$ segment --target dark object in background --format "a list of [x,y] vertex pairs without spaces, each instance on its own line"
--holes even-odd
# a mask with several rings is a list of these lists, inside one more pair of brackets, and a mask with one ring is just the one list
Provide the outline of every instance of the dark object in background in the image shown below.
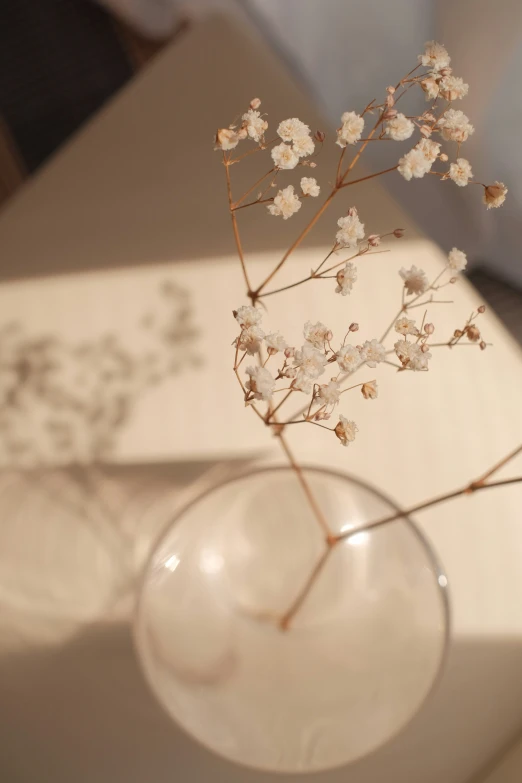
[[33,172],[112,95],[130,79],[136,70],[163,46],[163,42],[150,42],[131,31],[91,0],[0,0],[0,204],[14,191],[27,175]]

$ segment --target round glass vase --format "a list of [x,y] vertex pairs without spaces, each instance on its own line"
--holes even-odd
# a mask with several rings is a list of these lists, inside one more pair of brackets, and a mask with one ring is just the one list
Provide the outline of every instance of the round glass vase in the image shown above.
[[333,534],[346,534],[342,541],[330,547],[293,469],[285,466],[255,469],[207,491],[182,510],[156,546],[145,570],[135,621],[135,641],[145,676],[159,701],[182,728],[208,748],[230,760],[258,769],[280,772],[312,772],[340,766],[368,754],[397,734],[414,716],[431,691],[441,669],[448,644],[449,616],[445,577],[430,546],[411,520],[404,518],[365,530],[366,525],[399,510],[378,491],[347,475],[308,466],[302,472]]

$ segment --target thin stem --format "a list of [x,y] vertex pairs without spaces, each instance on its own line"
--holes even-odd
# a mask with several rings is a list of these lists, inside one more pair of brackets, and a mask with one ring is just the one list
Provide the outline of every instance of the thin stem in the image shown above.
[[271,202],[273,201],[273,198],[268,198],[266,199],[260,199],[232,208],[232,211],[235,212],[240,210],[257,204],[261,204]]
[[472,483],[475,489],[484,484],[487,479],[499,470],[505,465],[513,459],[520,453],[522,453],[522,445],[520,445],[506,456],[498,462],[490,469],[478,479],[473,482]]
[[227,192],[230,212],[236,246],[246,286],[249,293],[252,291],[248,275],[239,232],[236,216],[232,208],[233,204],[232,197],[231,183],[229,167],[229,163],[224,153],[223,157],[226,172]]
[[236,210],[242,202],[259,184],[271,174],[276,170],[272,168],[255,182],[238,200],[231,205],[231,209]]
[[290,389],[288,392],[278,404],[273,411],[269,412],[269,414],[266,420],[266,423],[269,424],[271,419],[277,412],[284,403],[291,395],[293,393],[293,389]]
[[[486,483],[477,483],[473,482],[460,489],[443,494],[399,512],[393,514],[362,526],[338,535],[336,540],[341,541],[358,531],[377,528],[402,518],[463,495],[468,495],[486,489],[518,483],[522,483],[522,476]],[[517,454],[522,449],[517,449]]]
[[295,459],[282,432],[279,432],[278,436],[284,451],[294,471],[320,526],[325,534],[327,542],[332,542],[336,538],[331,532],[324,516],[313,494],[300,466]]
[[485,483],[485,479],[509,462],[522,451],[522,444],[496,464],[478,480],[471,483],[462,488],[445,493],[411,507],[405,510],[399,511],[369,523],[337,535],[318,561],[312,571],[305,584],[290,608],[280,620],[280,627],[285,630],[289,627],[291,620],[299,610],[310,593],[328,558],[335,545],[349,538],[356,533],[380,527],[434,506],[467,494],[468,495],[485,489],[522,483],[522,476]]
[[307,580],[294,601],[288,610],[281,618],[279,622],[280,628],[285,631],[288,630],[291,621],[303,604],[323,569],[334,547],[330,543],[318,560]]
[[[381,171],[362,177],[358,179],[349,181],[339,185],[339,189],[354,185],[387,173],[397,170],[399,164]],[[366,142],[373,140],[371,139],[367,139]]]

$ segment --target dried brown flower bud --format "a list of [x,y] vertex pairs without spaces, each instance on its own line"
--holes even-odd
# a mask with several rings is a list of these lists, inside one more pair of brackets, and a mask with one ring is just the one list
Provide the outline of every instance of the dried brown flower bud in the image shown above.
[[508,190],[504,184],[500,182],[496,182],[493,184],[485,187],[484,192],[484,202],[488,208],[493,208],[500,207],[504,202]]
[[323,131],[319,130],[317,130],[315,134],[315,139],[319,142],[321,143],[325,141],[326,135]]
[[432,323],[428,323],[424,325],[424,330],[426,334],[430,335],[434,333],[435,329],[434,325]]
[[443,153],[439,156],[442,162],[447,162],[449,159],[447,154]]
[[295,348],[291,347],[287,347],[284,351],[284,354],[286,358],[293,358],[295,354]]
[[356,207],[350,207],[347,212],[347,215],[350,216],[357,216],[358,214]]
[[384,111],[383,116],[383,120],[388,120],[392,119],[396,117],[398,113],[396,109],[392,108],[388,108]]
[[355,322],[354,322],[350,324],[349,329],[350,332],[355,332],[359,330],[359,324]]
[[480,332],[478,328],[474,325],[473,324],[468,326],[466,330],[468,339],[473,342],[477,342],[480,338]]
[[462,330],[458,329],[457,328],[454,332],[453,337],[458,339],[462,337],[464,333]]
[[381,242],[381,238],[379,234],[373,234],[368,236],[368,242],[370,246],[375,247],[379,246]]
[[482,314],[485,313],[486,309],[486,306],[484,305],[482,305],[478,307],[478,313]]
[[332,331],[328,330],[325,334],[325,341],[328,342],[332,340],[333,339],[333,335]]
[[363,384],[361,388],[361,393],[365,399],[376,399],[378,395],[377,385],[376,381],[371,381]]
[[425,344],[422,344],[421,348],[421,352],[426,353],[429,351],[429,346]]
[[397,238],[401,238],[404,236],[405,230],[401,228],[398,228],[393,231],[393,235]]
[[452,68],[449,66],[442,68],[439,73],[442,77],[449,76],[452,74]]
[[487,347],[485,342],[483,341],[482,340],[479,344],[481,350],[485,350],[486,348]]
[[261,104],[261,100],[259,98],[255,98],[251,100],[250,105],[250,109],[255,110],[257,110]]
[[386,88],[386,92],[392,95],[396,92],[396,88],[393,86],[389,86]]
[[450,284],[454,284],[456,283],[458,278],[455,276],[451,278],[450,278],[449,282]]

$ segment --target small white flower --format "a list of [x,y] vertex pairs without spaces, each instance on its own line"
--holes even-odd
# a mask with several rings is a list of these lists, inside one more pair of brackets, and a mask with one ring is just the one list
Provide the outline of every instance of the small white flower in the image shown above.
[[315,146],[313,139],[309,136],[302,136],[293,140],[292,148],[295,153],[299,158],[304,157],[310,156],[314,152]]
[[361,388],[362,395],[366,399],[376,399],[378,395],[378,386],[376,381],[371,381],[363,384]]
[[288,142],[293,142],[302,137],[310,136],[310,128],[303,122],[296,118],[290,118],[283,121],[278,125],[277,133],[282,140]]
[[273,354],[284,351],[288,347],[286,342],[282,335],[278,332],[274,332],[267,335],[265,341],[269,353]]
[[448,266],[452,271],[457,272],[462,272],[465,268],[467,264],[467,259],[466,254],[462,251],[455,247],[448,253]]
[[340,394],[340,384],[334,380],[330,380],[329,384],[320,385],[317,394],[318,402],[323,405],[335,405],[339,402]]
[[433,141],[429,139],[424,138],[419,141],[415,148],[416,149],[421,151],[425,157],[428,163],[433,164],[436,160],[440,152],[441,144]]
[[351,345],[342,346],[336,354],[336,360],[340,369],[344,372],[350,373],[356,370],[362,362],[361,354],[357,348]]
[[261,117],[260,112],[251,109],[242,115],[243,126],[246,130],[250,138],[259,143],[263,138],[264,134],[268,127],[268,122]]
[[337,140],[336,142],[339,146],[344,147],[348,144],[355,144],[360,140],[364,127],[364,118],[352,111],[348,112],[344,112],[341,118],[342,125],[337,131]]
[[415,127],[414,123],[403,114],[399,112],[394,118],[387,121],[385,128],[386,134],[393,140],[398,141],[402,141],[410,138],[414,131]]
[[450,179],[456,183],[459,187],[467,186],[469,181],[473,176],[471,165],[465,158],[458,158],[455,162],[450,165],[449,174]]
[[501,207],[500,206],[504,203],[508,189],[503,183],[497,181],[492,185],[486,186],[484,192],[483,201],[487,206],[488,209]]
[[445,100],[452,101],[464,98],[468,93],[469,89],[469,85],[465,83],[462,78],[451,75],[443,77],[440,82],[440,93]]
[[320,187],[317,182],[315,178],[307,177],[302,177],[300,183],[300,185],[303,195],[308,196],[315,197],[319,196],[320,191]]
[[261,342],[265,336],[264,332],[257,326],[251,326],[242,329],[241,333],[237,339],[239,350],[246,351],[247,354],[252,355],[256,354],[260,350]]
[[449,66],[451,58],[444,46],[434,41],[430,41],[425,43],[425,50],[424,54],[419,56],[419,60],[422,66],[430,68],[434,71],[438,71]]
[[431,75],[426,79],[421,82],[421,86],[424,91],[426,95],[426,100],[435,100],[438,96],[440,90],[438,80]]
[[468,117],[460,110],[448,109],[437,123],[438,128],[440,128],[443,138],[447,141],[455,141],[459,143],[466,141],[469,136],[474,132],[474,127],[469,121]]
[[362,360],[371,368],[375,368],[377,364],[385,360],[386,350],[384,346],[375,339],[367,341],[363,344],[360,352]]
[[311,378],[303,372],[294,369],[294,377],[295,379],[292,384],[292,388],[295,390],[300,391],[306,394],[310,394],[312,390],[313,383]]
[[283,142],[271,150],[271,156],[276,167],[280,169],[292,169],[296,167],[300,159],[291,147]]
[[224,151],[230,150],[236,147],[240,139],[240,137],[237,132],[229,128],[221,128],[216,132],[214,149],[220,149]]
[[416,343],[411,343],[406,340],[398,340],[394,346],[396,354],[403,366],[415,371],[428,370],[428,361],[431,357],[430,351],[422,352],[422,346]]
[[358,429],[355,422],[347,420],[343,415],[339,415],[339,421],[335,428],[335,432],[340,441],[343,446],[348,446],[350,442],[354,441]]
[[339,230],[336,234],[336,242],[343,247],[353,248],[357,246],[358,241],[363,239],[365,234],[364,225],[360,221],[356,212],[352,207],[353,213],[338,219],[337,224],[339,226]]
[[275,197],[273,203],[268,205],[267,210],[268,208],[269,213],[275,216],[282,216],[285,221],[301,208],[301,202],[298,196],[295,194],[293,185],[290,185],[279,191]]
[[261,322],[262,318],[262,312],[258,309],[248,305],[246,306],[242,306],[236,311],[234,313],[235,318],[242,327],[247,328],[254,326]]
[[411,320],[406,317],[400,317],[395,324],[395,331],[403,335],[417,335],[419,333],[414,320]]
[[294,362],[294,366],[298,368],[298,376],[305,376],[310,379],[315,379],[323,374],[327,358],[325,354],[316,348],[309,342],[305,342],[301,349],[295,351]]
[[259,366],[255,367],[246,367],[246,374],[250,377],[245,385],[248,391],[252,392],[255,399],[269,401],[272,397],[275,386],[275,380],[269,371],[265,368]]
[[401,268],[399,273],[403,280],[407,295],[417,294],[421,294],[425,292],[429,286],[429,282],[425,272],[414,265],[412,265],[410,269]]
[[309,321],[307,321],[304,326],[304,330],[303,331],[305,339],[317,349],[324,349],[325,342],[332,339],[332,332],[321,322],[317,322],[313,324]]
[[353,263],[349,262],[342,269],[338,271],[336,276],[337,284],[335,292],[345,296],[351,292],[354,283],[357,279],[357,268]]
[[421,178],[431,169],[431,163],[427,160],[425,155],[421,149],[417,148],[414,148],[399,160],[398,169],[399,172],[408,182],[413,178]]

